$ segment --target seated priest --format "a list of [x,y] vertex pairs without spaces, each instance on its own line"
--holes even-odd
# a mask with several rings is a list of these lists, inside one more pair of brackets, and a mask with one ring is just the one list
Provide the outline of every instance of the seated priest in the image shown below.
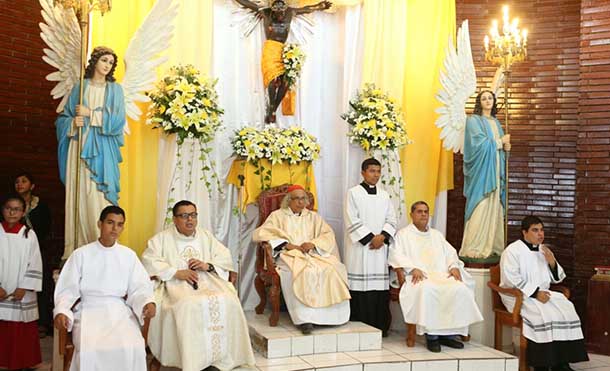
[[[522,221],[521,226],[522,238],[510,244],[502,254],[500,263],[501,273],[501,287],[519,289],[523,294],[521,313],[523,320],[522,332],[528,342],[527,349],[528,366],[534,367],[536,371],[546,371],[550,367],[554,371],[572,370],[568,363],[587,361],[588,357],[585,347],[580,320],[573,305],[562,293],[550,291],[550,284],[559,283],[567,276],[548,247],[542,244],[544,237],[543,223],[537,216],[527,216]],[[516,301],[514,297],[500,294],[502,301],[508,310],[512,311]]]
[[151,321],[148,336],[148,345],[154,357],[152,370],[159,369],[160,365],[179,368],[185,371],[214,370],[228,370],[241,366],[252,366],[255,362],[246,321],[236,290],[229,281],[229,273],[234,270],[230,251],[224,246],[208,231],[197,226],[198,222],[197,208],[192,202],[183,200],[173,206],[173,225],[150,239],[141,259],[150,275],[156,277],[159,283],[154,291],[159,311],[157,317]]
[[401,275],[407,275],[400,291],[400,303],[405,322],[416,325],[417,333],[426,335],[427,348],[433,352],[441,352],[441,345],[459,349],[464,347],[457,339],[457,335],[468,336],[468,325],[484,320],[474,299],[474,279],[463,269],[464,265],[459,259],[455,249],[448,243],[440,232],[428,226],[429,216],[429,207],[423,200],[412,204],[410,214],[412,223],[398,232],[395,237],[395,244],[389,254],[389,264],[396,270],[402,270]]
[[70,370],[126,370],[147,371],[145,344],[140,328],[146,318],[154,317],[156,312],[152,284],[148,275],[134,251],[117,243],[119,237],[124,227],[125,213],[120,207],[111,205],[103,209],[97,224],[100,229],[100,236],[98,240],[75,250],[62,268],[55,290],[54,322],[57,328],[71,331],[75,350],[71,364]]
[[305,334],[311,333],[314,324],[321,325],[338,325],[346,323],[350,317],[349,293],[346,268],[339,260],[334,233],[330,226],[316,213],[307,209],[309,197],[301,185],[293,185],[288,188],[288,192],[282,201],[281,208],[271,213],[263,224],[254,231],[253,240],[257,242],[268,242],[273,249],[274,258],[278,259],[277,268],[280,278],[282,292],[292,321]]

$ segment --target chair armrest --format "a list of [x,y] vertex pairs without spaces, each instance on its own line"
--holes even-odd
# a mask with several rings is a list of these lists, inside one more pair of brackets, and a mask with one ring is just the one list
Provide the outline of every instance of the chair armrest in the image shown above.
[[141,332],[146,344],[147,344],[149,328],[150,324],[151,318],[147,317],[144,319],[144,323],[142,327]]
[[262,250],[263,248],[265,258],[265,262],[267,267],[266,269],[268,272],[275,273],[275,264],[272,251],[273,250],[271,246],[268,242],[262,242],[261,245]]
[[405,272],[403,268],[399,267],[400,268],[391,268],[396,272],[399,285],[399,287],[402,287],[406,280],[406,276]]
[[59,335],[58,342],[59,354],[63,356],[66,352],[66,346],[68,342],[68,333],[66,329],[58,329],[58,337]]
[[568,299],[570,298],[571,294],[571,293],[570,289],[562,285],[556,285],[554,284],[550,286],[550,289],[554,291],[560,292]]
[[513,309],[512,314],[513,323],[517,324],[520,319],[520,312],[523,300],[523,293],[519,290],[515,288],[503,288],[496,284],[492,282],[487,282],[488,287],[500,294],[503,294],[515,297],[516,299],[515,305]]

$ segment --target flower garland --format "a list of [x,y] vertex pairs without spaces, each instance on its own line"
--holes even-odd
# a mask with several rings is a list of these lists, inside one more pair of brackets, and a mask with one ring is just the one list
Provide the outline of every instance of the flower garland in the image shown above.
[[167,134],[177,134],[177,162],[174,171],[168,197],[168,213],[172,211],[170,205],[175,201],[171,195],[175,190],[175,185],[184,166],[183,161],[183,145],[188,141],[190,151],[188,158],[189,174],[185,192],[189,190],[192,184],[193,161],[196,157],[194,147],[198,147],[202,175],[200,179],[204,183],[211,198],[215,187],[219,194],[225,194],[215,168],[215,162],[208,156],[212,150],[210,144],[214,139],[217,131],[222,129],[221,115],[225,113],[218,103],[218,95],[215,89],[217,81],[201,76],[199,71],[192,65],[179,65],[171,67],[168,74],[155,84],[155,89],[147,94],[152,102],[147,115],[146,124],[162,130]]
[[266,159],[270,161],[272,165],[279,164],[286,162],[290,165],[296,164],[302,161],[311,162],[319,158],[320,150],[320,146],[317,142],[316,138],[300,127],[294,126],[289,128],[283,129],[273,125],[268,125],[262,130],[249,126],[247,126],[235,131],[235,135],[231,142],[233,149],[235,155],[245,158],[258,168],[256,174],[260,176],[263,189],[269,189],[271,181],[271,169],[266,169],[260,160]]
[[400,164],[400,159],[396,152],[396,150],[412,142],[407,135],[406,126],[400,110],[393,99],[373,84],[366,84],[362,90],[357,92],[356,97],[349,102],[350,110],[340,116],[351,126],[347,134],[351,143],[357,142],[370,157],[379,157],[388,174],[382,174],[381,183],[391,189],[390,197],[398,197],[400,206],[399,212],[402,216],[403,178],[392,174],[392,167]]
[[284,45],[282,53],[282,59],[285,70],[284,75],[288,83],[289,89],[292,91],[297,81],[300,76],[303,63],[305,59],[305,54],[301,49],[298,44],[290,43]]

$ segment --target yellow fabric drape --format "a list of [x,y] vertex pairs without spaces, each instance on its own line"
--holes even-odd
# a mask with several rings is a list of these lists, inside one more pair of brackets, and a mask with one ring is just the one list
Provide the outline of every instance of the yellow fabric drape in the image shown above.
[[[120,239],[121,243],[133,249],[139,254],[145,249],[147,240],[154,234],[156,215],[158,146],[160,131],[145,125],[145,113],[138,122],[128,120],[131,134],[125,136],[125,146],[121,149],[123,160],[120,166],[121,177],[120,182],[121,189],[119,203],[126,212],[127,220],[126,227]],[[169,66],[178,63],[192,63],[204,73],[210,71],[212,40],[212,12],[213,0],[180,0],[180,9],[176,19],[172,46],[167,53],[170,60],[157,71],[162,75]],[[119,83],[124,75],[123,56],[131,38],[154,4],[155,0],[114,1],[112,10],[103,16],[94,11],[91,22],[90,46],[106,45],[114,49],[120,58],[115,75]],[[186,40],[198,47],[185,47],[179,43]],[[146,107],[142,106],[144,113]]]
[[439,76],[449,35],[455,34],[455,2],[451,0],[364,0],[364,30],[365,40],[363,62],[363,82],[374,82],[379,87],[389,92],[400,104],[403,110],[409,136],[414,142],[401,151],[402,168],[405,190],[405,201],[408,208],[416,200],[426,200],[434,213],[434,201],[439,192],[453,188],[453,157],[451,152],[443,150],[439,136],[440,130],[434,125],[437,115],[434,111],[439,104],[435,99],[435,95],[440,87]]
[[[314,198],[314,210],[317,210],[317,196],[314,175],[314,170],[312,164],[304,161],[294,165],[290,165],[286,163],[273,165],[266,159],[261,161],[261,165],[264,167],[265,171],[270,169],[272,172],[270,187],[275,187],[284,184],[298,184],[304,187],[311,192]],[[227,183],[232,184],[239,188],[240,184],[239,176],[243,176],[244,181],[243,188],[242,208],[245,208],[248,204],[257,202],[257,198],[262,191],[261,178],[260,174],[255,174],[259,169],[250,162],[241,159],[234,160],[227,176]]]

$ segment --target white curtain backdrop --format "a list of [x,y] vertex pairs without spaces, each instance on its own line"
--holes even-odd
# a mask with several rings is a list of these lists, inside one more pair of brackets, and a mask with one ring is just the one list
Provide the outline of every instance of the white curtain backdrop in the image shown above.
[[[236,215],[233,211],[238,202],[239,190],[224,183],[233,159],[230,141],[234,131],[245,125],[262,127],[265,99],[260,63],[264,35],[261,24],[247,37],[243,37],[243,29],[234,23],[240,18],[234,12],[238,7],[232,0],[214,0],[214,20],[212,77],[219,79],[217,86],[221,107],[225,110],[223,131],[218,132],[211,155],[216,162],[216,168],[224,187],[224,196],[214,193],[210,196],[200,181],[200,167],[197,149],[191,158],[189,143],[185,143],[182,150],[183,166],[171,190],[176,160],[176,138],[164,137],[160,140],[158,185],[159,193],[157,230],[162,229],[169,198],[174,200],[189,199],[198,205],[199,225],[212,231],[218,239],[231,249],[236,265],[241,256],[239,290],[244,309],[251,310],[259,301],[253,285],[254,277],[255,246],[251,242],[252,233],[258,223],[258,211],[254,205],[248,206],[245,215]],[[355,5],[350,7],[343,7],[333,13],[319,12],[309,15],[314,23],[314,32],[303,47],[306,59],[298,86],[296,112],[294,117],[278,116],[278,126],[300,125],[317,138],[321,146],[321,157],[314,165],[318,197],[317,210],[334,229],[338,243],[342,248],[344,235],[343,208],[346,190],[361,181],[360,164],[364,158],[364,153],[358,146],[350,145],[346,136],[348,125],[339,116],[347,110],[349,100],[361,85],[363,45],[363,6]],[[189,172],[193,183],[187,192]],[[403,207],[403,216],[409,212]],[[180,63],[197,63],[186,60]],[[192,166],[186,164],[192,160]]]

